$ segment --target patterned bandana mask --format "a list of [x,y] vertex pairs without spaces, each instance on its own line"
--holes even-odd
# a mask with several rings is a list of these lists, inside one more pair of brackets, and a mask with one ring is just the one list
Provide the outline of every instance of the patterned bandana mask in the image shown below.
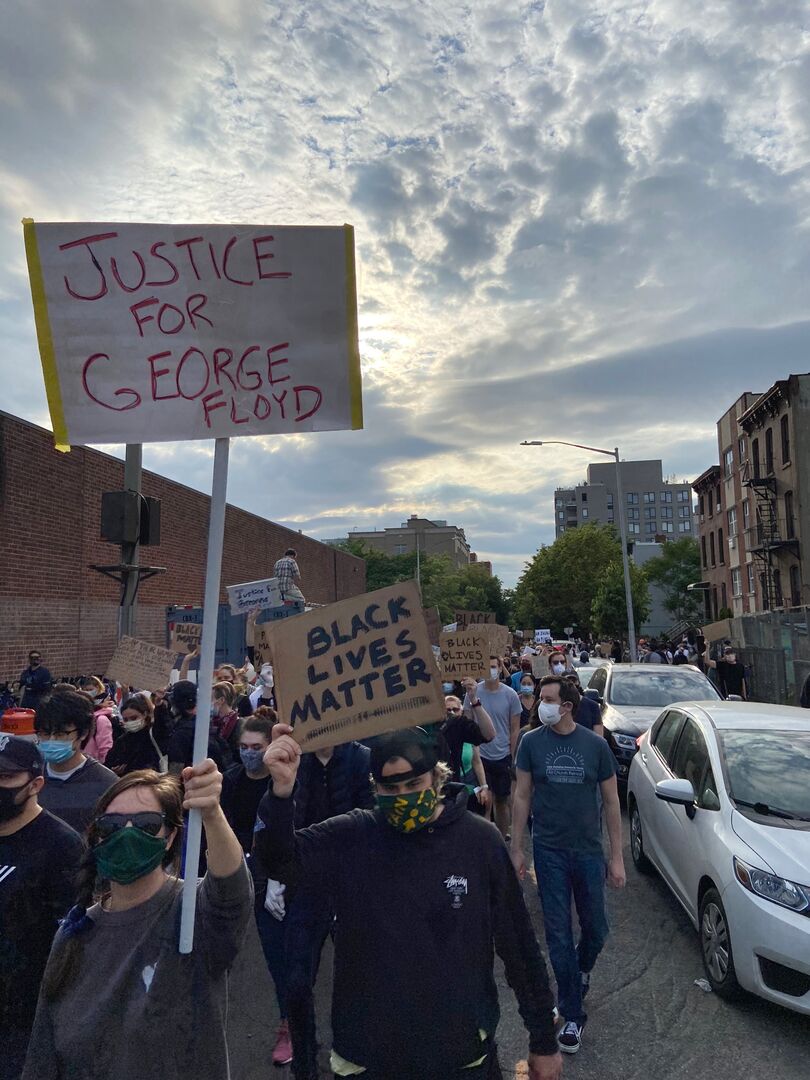
[[438,796],[434,787],[401,795],[377,795],[377,804],[389,824],[398,831],[408,834],[422,829],[432,818],[438,803]]

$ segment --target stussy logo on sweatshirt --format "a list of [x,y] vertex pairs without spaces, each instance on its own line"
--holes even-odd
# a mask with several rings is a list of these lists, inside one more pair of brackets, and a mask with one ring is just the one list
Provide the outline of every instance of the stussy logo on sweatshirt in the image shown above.
[[448,892],[452,897],[452,908],[457,909],[462,906],[462,896],[466,896],[468,892],[468,882],[466,877],[458,875],[450,875],[444,880],[444,884]]

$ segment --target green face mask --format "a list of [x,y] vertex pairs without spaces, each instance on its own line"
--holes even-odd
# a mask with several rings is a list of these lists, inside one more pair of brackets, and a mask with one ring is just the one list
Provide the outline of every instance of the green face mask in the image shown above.
[[438,796],[435,788],[431,787],[423,790],[410,792],[403,795],[377,795],[377,804],[390,825],[398,831],[408,833],[420,830],[431,820],[438,803]]
[[128,826],[118,830],[93,849],[99,875],[104,879],[121,884],[129,884],[152,871],[159,866],[166,853],[166,839],[154,836],[134,826]]

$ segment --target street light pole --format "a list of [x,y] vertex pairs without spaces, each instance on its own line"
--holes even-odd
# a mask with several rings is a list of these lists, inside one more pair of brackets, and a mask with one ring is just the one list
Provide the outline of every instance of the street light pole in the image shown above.
[[637,646],[628,551],[627,532],[620,473],[620,457],[618,447],[611,451],[560,440],[522,441],[521,446],[563,445],[605,455],[614,458],[616,463],[616,482],[623,570],[628,628],[628,638],[631,662],[637,662]]

